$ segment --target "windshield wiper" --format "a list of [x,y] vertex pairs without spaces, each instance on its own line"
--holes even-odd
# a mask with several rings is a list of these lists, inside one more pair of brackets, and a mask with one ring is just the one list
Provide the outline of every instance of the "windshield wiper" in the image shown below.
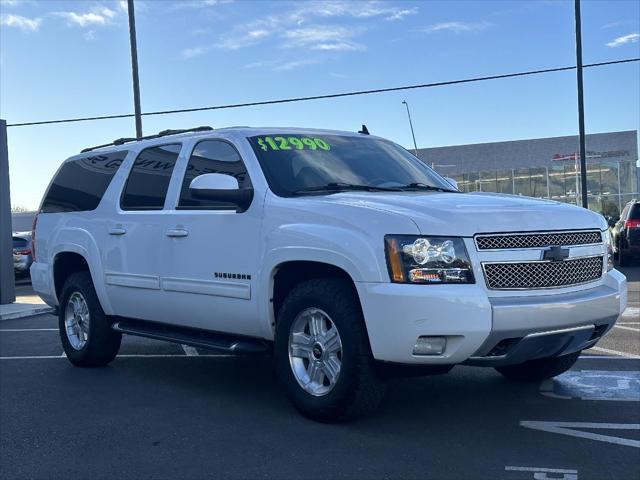
[[346,183],[336,182],[332,182],[325,185],[319,186],[312,186],[293,191],[292,194],[297,195],[316,192],[324,192],[337,193],[345,191],[387,191],[392,192],[402,191],[402,188],[390,187],[385,187],[370,185],[363,185]]
[[456,193],[460,193],[456,190],[444,188],[417,182],[415,182],[397,188],[404,190],[415,190],[434,191],[447,192]]

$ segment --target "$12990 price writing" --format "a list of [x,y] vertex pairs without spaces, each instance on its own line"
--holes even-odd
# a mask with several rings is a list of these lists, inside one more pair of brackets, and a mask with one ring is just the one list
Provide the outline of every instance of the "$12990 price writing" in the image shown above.
[[319,149],[327,151],[331,148],[327,142],[319,138],[299,137],[266,136],[257,138],[257,143],[263,151],[274,150],[305,150],[303,149],[314,150]]

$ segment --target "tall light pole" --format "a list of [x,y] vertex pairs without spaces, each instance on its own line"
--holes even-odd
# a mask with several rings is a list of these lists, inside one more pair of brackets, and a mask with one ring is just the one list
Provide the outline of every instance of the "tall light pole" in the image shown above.
[[134,0],[128,0],[128,12],[129,22],[130,44],[131,52],[132,72],[133,82],[134,104],[135,113],[136,135],[137,139],[142,137],[142,125],[140,99],[140,93],[138,69],[137,47],[135,23],[134,4]]
[[581,187],[582,207],[588,208],[587,176],[586,159],[586,145],[585,136],[584,113],[583,82],[582,44],[581,37],[581,23],[580,0],[575,0],[575,28],[577,69],[576,67],[577,77],[578,111],[579,131],[579,154],[581,178]]
[[0,305],[13,303],[15,300],[15,289],[13,265],[12,252],[12,225],[10,201],[10,191],[7,136],[6,121],[0,118]]
[[409,122],[411,130],[414,146],[414,153],[417,158],[418,155],[418,151],[415,136],[411,118],[409,107],[407,102],[403,100],[402,102],[406,107]]

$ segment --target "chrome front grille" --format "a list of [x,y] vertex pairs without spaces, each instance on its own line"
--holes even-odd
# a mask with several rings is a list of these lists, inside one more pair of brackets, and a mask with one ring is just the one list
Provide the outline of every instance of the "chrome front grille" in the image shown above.
[[528,233],[477,235],[475,239],[477,250],[521,249],[522,248],[542,248],[550,246],[573,246],[597,244],[602,243],[602,233],[598,230],[585,230],[581,231],[553,232],[542,232]]
[[495,262],[486,262],[482,264],[488,289],[501,290],[528,289],[539,289],[572,286],[597,280],[603,275],[603,255],[556,261]]

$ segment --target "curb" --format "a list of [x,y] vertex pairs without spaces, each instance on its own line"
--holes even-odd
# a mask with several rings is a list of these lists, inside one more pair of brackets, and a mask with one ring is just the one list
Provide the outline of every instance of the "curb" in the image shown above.
[[51,307],[44,305],[40,306],[9,313],[0,314],[0,321],[13,320],[33,316],[52,312],[53,310]]

